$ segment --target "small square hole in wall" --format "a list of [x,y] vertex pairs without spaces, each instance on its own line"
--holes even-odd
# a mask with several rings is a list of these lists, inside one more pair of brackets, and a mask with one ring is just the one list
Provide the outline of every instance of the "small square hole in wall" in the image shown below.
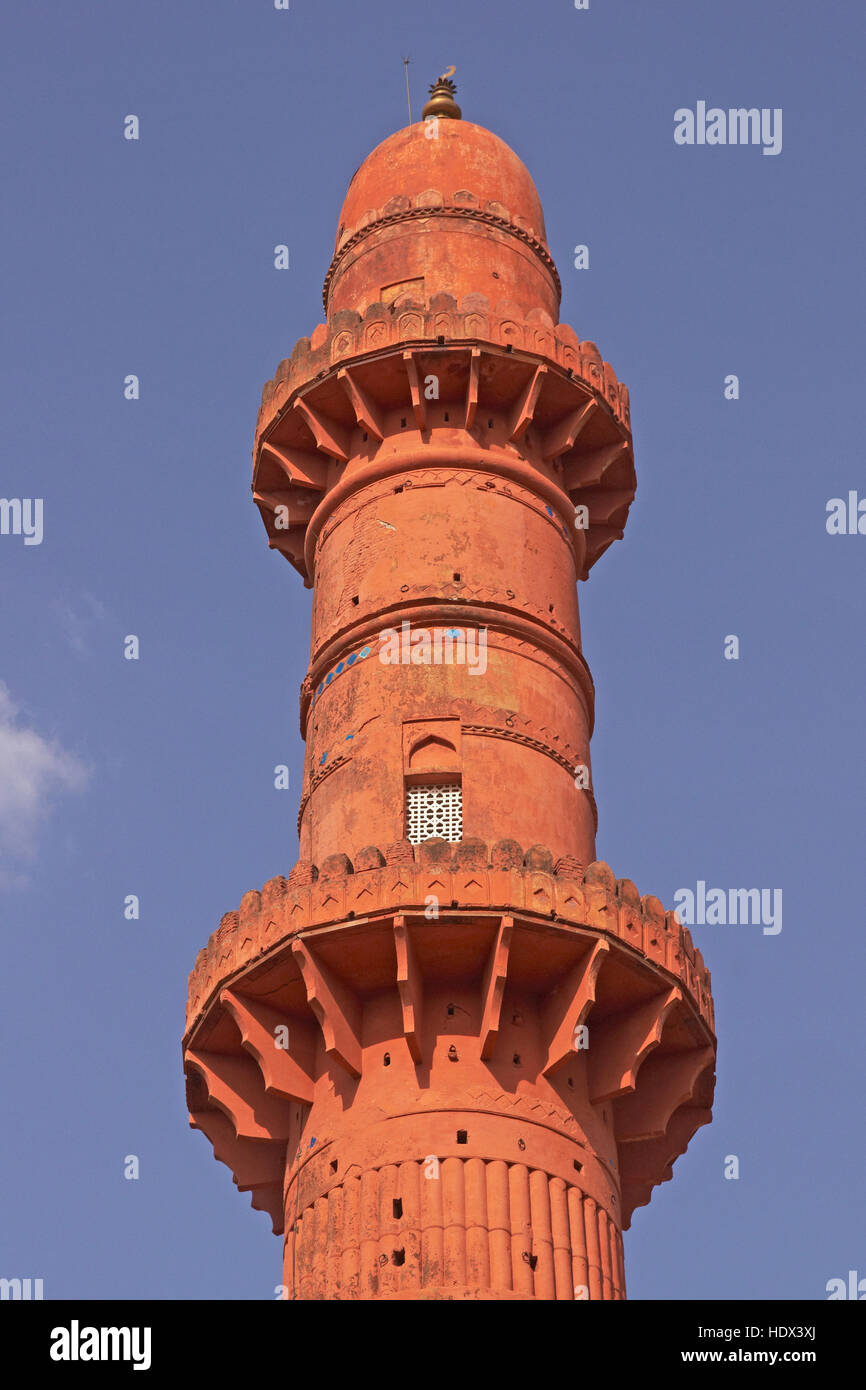
[[579,1173],[583,1171],[583,1164],[577,1160],[573,1160],[573,1165],[575,1170]]
[[409,785],[406,789],[406,838],[413,844],[418,844],[429,838],[441,838],[453,844],[463,839],[462,804],[462,785],[458,783]]
[[392,1207],[393,1217],[396,1219],[400,1219],[403,1214],[403,1208],[402,1199],[397,1198],[392,1200]]
[[357,607],[359,603],[359,596],[355,595],[352,599],[352,604]]
[[449,1017],[455,1015],[455,1007],[452,1003],[447,1006],[447,1014]]
[[330,1163],[330,1171],[335,1174],[338,1170],[338,1161],[333,1159]]
[[403,1266],[405,1263],[405,1247],[403,1248],[397,1249],[392,1252],[392,1261],[395,1266]]
[[513,1062],[514,1066],[519,1067],[522,1065],[520,1054],[516,1053],[513,1056]]
[[465,1130],[457,1130],[457,1144],[466,1144],[468,1141],[468,1132]]

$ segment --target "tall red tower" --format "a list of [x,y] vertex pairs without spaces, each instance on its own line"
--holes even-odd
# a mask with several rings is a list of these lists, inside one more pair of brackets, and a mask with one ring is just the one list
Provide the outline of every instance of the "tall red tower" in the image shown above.
[[299,342],[265,388],[255,437],[253,491],[270,540],[313,589],[311,652],[299,706],[306,756],[298,822],[300,861],[224,917],[191,972],[184,1051],[191,1121],[284,1238],[285,1296],[294,1299],[620,1299],[626,1296],[621,1232],[711,1114],[715,1053],[709,974],[678,918],[595,859],[596,808],[589,778],[594,686],[581,647],[576,584],[623,529],[635,486],[627,391],[594,346],[558,320],[560,287],[535,186],[521,160],[493,133],[462,120],[451,81],[439,79],[421,121],[388,137],[366,160],[350,182],[324,287],[325,321]]

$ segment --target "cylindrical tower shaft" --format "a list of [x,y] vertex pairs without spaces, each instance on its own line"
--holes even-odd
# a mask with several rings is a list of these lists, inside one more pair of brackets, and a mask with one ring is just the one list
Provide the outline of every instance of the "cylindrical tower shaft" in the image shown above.
[[715,1046],[708,972],[676,917],[595,860],[596,811],[589,770],[594,688],[582,650],[576,585],[622,530],[635,487],[627,392],[594,347],[557,320],[560,292],[537,193],[524,165],[494,134],[461,120],[452,82],[441,78],[427,109],[432,118],[389,137],[351,180],[323,293],[328,320],[301,341],[265,389],[255,440],[254,492],[270,541],[314,589],[310,663],[301,692],[301,728],[306,745],[297,866],[228,913],[192,971],[185,1050],[191,1119],[284,1236],[285,1295],[292,1299],[624,1299],[622,1230],[710,1114]]

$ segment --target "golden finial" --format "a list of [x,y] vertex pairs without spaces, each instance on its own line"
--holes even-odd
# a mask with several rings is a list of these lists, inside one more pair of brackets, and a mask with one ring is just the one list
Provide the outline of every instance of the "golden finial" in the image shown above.
[[454,99],[456,91],[456,84],[450,79],[456,70],[453,65],[429,87],[430,99],[424,107],[422,113],[423,120],[433,117],[455,119],[461,119],[462,114],[461,109]]

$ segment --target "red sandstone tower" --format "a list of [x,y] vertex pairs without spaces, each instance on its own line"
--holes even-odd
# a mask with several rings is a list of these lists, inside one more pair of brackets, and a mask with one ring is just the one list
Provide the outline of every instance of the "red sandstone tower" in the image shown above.
[[536,189],[524,165],[496,135],[462,120],[450,81],[439,79],[421,122],[389,136],[350,181],[324,289],[325,321],[303,338],[264,389],[254,448],[254,492],[270,541],[314,589],[310,663],[299,705],[306,755],[299,815],[300,862],[224,917],[191,972],[184,1056],[191,1120],[284,1239],[284,1282],[290,1299],[624,1299],[622,1231],[711,1114],[715,1052],[709,973],[676,916],[595,860],[596,809],[589,778],[594,687],[581,648],[576,584],[623,529],[635,486],[627,391],[595,348],[558,321],[560,289]]

